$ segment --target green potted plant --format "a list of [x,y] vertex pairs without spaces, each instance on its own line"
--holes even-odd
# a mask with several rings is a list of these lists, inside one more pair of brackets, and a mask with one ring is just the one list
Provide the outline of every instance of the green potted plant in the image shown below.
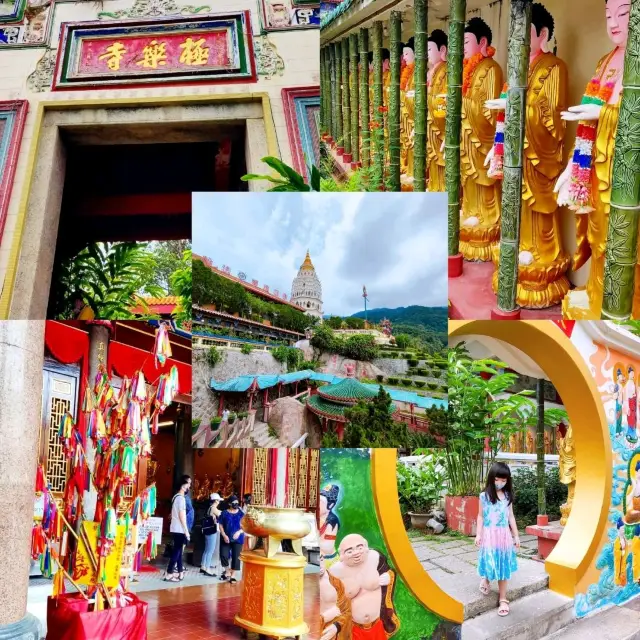
[[448,350],[448,419],[439,427],[445,443],[444,456],[447,480],[447,495],[445,499],[445,510],[448,528],[470,536],[475,535],[479,503],[479,495],[483,489],[486,475],[495,458],[502,443],[513,433],[521,430],[523,419],[536,409],[534,401],[529,397],[532,393],[526,390],[516,393],[508,393],[518,378],[517,374],[503,372],[508,367],[505,363],[489,359],[472,360],[462,346]]
[[401,510],[409,515],[412,528],[425,529],[434,507],[438,504],[442,497],[445,485],[445,471],[441,458],[436,456],[435,452],[424,456],[416,466],[407,466],[399,461],[397,465],[397,479]]
[[213,430],[217,430],[220,426],[222,419],[220,416],[216,416],[211,419],[210,423],[211,427]]
[[237,417],[237,414],[235,413],[230,413],[228,417],[228,424],[233,424],[235,421]]

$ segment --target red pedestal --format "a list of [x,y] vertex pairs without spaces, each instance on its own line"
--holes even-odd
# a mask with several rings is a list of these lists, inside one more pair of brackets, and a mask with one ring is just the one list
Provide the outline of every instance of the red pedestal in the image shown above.
[[479,496],[445,496],[445,512],[447,520],[447,525],[450,530],[458,531],[468,536],[476,536],[477,520],[479,509]]
[[503,311],[497,308],[491,309],[491,320],[519,320],[521,316],[521,310],[519,309],[512,311]]
[[352,153],[345,153],[343,157],[343,160],[345,164],[350,164],[352,161],[353,157]]
[[327,135],[325,139],[325,140],[328,144],[332,145],[334,141],[333,140],[332,136],[328,135]]
[[538,559],[545,560],[553,550],[562,533],[564,528],[561,526],[559,521],[549,523],[548,516],[538,516],[538,520],[537,524],[526,528],[526,534],[537,536],[538,542]]
[[344,147],[337,147],[336,152],[338,156],[342,157],[344,154]]
[[452,256],[448,256],[448,278],[456,278],[461,276],[463,272],[463,257],[461,253],[457,253],[459,254]]
[[352,162],[351,165],[351,170],[354,171],[362,167],[362,163],[359,161],[357,162]]
[[117,638],[121,640],[147,640],[147,603],[140,600],[134,593],[126,593],[132,603],[128,606],[89,612],[87,601],[78,593],[60,595],[56,598],[49,597],[47,605],[47,640],[113,640]]

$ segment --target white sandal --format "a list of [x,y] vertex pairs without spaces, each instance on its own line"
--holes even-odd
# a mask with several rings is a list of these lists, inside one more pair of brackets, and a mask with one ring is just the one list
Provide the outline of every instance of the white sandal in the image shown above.
[[483,578],[480,583],[479,590],[483,595],[489,595],[490,591],[490,585],[489,581],[485,578]]
[[499,601],[498,616],[503,617],[508,616],[510,612],[509,601],[505,599],[500,599]]

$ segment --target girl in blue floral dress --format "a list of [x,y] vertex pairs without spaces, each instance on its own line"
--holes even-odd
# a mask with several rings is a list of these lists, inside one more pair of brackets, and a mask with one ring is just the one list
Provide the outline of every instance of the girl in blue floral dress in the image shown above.
[[484,492],[480,494],[480,506],[477,523],[477,535],[474,543],[479,547],[478,572],[481,578],[480,591],[485,595],[489,594],[491,581],[497,580],[499,590],[498,615],[505,616],[509,614],[509,602],[506,598],[508,580],[517,569],[516,548],[520,548],[520,541],[512,506],[514,495],[510,467],[502,463],[494,463],[489,471]]

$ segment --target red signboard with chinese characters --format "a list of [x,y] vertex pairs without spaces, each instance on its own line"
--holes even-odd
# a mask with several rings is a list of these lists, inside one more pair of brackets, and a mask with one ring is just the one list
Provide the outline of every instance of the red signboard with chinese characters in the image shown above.
[[226,33],[222,31],[216,32],[197,32],[190,35],[182,34],[159,36],[135,36],[113,39],[83,39],[78,68],[79,73],[95,76],[116,72],[120,75],[137,74],[144,70],[177,71],[198,67],[226,68],[230,62]]
[[88,22],[63,24],[53,89],[92,88],[102,85],[138,85],[163,82],[226,81],[256,81],[255,64],[250,38],[251,30],[248,11],[200,18],[178,18],[163,20],[129,21],[122,23]]

